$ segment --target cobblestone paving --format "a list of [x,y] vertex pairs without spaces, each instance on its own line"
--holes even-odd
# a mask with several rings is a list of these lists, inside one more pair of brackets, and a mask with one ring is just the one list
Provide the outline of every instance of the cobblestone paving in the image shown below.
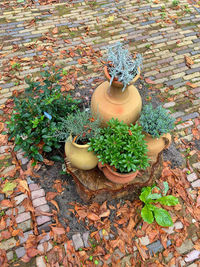
[[[129,44],[130,50],[142,53],[144,59],[142,75],[151,91],[158,94],[165,107],[179,123],[174,132],[174,140],[177,146],[187,158],[187,178],[191,185],[190,192],[194,201],[200,184],[199,174],[200,168],[200,163],[198,159],[199,140],[195,136],[200,129],[199,121],[200,87],[200,9],[197,2],[181,0],[180,9],[172,8],[171,1],[116,1],[110,0],[82,1],[68,3],[64,2],[47,5],[40,5],[38,1],[30,6],[25,5],[30,2],[11,1],[0,3],[0,36],[1,40],[0,47],[0,105],[4,106],[7,99],[15,92],[25,88],[24,77],[30,75],[37,77],[42,70],[56,65],[67,71],[71,78],[66,89],[82,88],[88,86],[89,90],[98,86],[99,70],[101,66],[99,56],[104,53],[106,46],[119,40]],[[22,203],[27,196],[25,193],[15,196],[15,205],[11,208],[1,206],[1,212],[5,212],[10,217],[16,221],[12,226],[17,229],[22,229],[24,236],[18,239],[8,235],[10,220],[1,231],[1,239],[0,248],[6,249],[8,260],[21,258],[26,253],[23,245],[31,233],[42,234],[42,230],[48,233],[51,220],[51,216],[36,215],[37,228],[33,230],[33,214],[26,211]],[[176,250],[182,255],[179,262],[180,266],[198,266],[195,262],[200,256],[200,252],[192,248],[195,238],[195,232],[192,241],[188,240]],[[33,207],[46,213],[50,212],[45,196],[45,191],[28,179],[28,183]],[[4,166],[2,174],[11,172],[14,167],[11,162],[11,146],[0,146],[0,156],[6,155],[8,164]],[[88,246],[88,232],[82,236],[78,234],[73,236],[73,242],[76,249]],[[143,237],[139,242],[147,246],[149,250],[155,253],[163,249],[162,245],[159,240],[150,245],[147,237]],[[46,266],[43,256],[38,256],[33,266]],[[167,229],[172,232],[183,228],[182,222],[177,222],[174,227]],[[48,251],[53,247],[48,234],[40,242],[48,242]],[[190,144],[196,138],[195,145],[191,149],[185,148],[185,143]],[[27,159],[18,157],[25,165]],[[187,57],[192,61],[191,65],[187,64]],[[0,200],[5,199],[5,195],[0,194]],[[38,248],[42,252],[43,247],[41,243]],[[118,251],[119,257],[125,257]],[[167,261],[171,260],[169,255]]]

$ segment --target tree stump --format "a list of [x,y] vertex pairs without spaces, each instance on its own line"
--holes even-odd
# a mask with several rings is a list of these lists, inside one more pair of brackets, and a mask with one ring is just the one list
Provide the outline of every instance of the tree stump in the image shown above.
[[109,181],[104,175],[97,167],[91,170],[87,171],[77,169],[71,166],[70,162],[65,158],[66,168],[67,172],[72,176],[75,182],[77,191],[81,198],[86,202],[103,202],[107,200],[111,200],[117,198],[123,198],[125,197],[132,200],[138,198],[142,187],[152,185],[160,176],[162,171],[163,161],[162,151],[158,156],[157,160],[150,165],[146,170],[140,171],[136,178],[132,182],[125,184],[116,184]]

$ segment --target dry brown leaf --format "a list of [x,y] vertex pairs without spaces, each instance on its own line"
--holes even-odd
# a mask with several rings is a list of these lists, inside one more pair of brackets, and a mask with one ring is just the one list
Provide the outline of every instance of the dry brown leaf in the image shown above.
[[191,67],[192,64],[193,66],[194,62],[190,57],[189,57],[185,55],[184,58],[185,58],[185,62],[188,67]]
[[197,85],[190,82],[186,82],[186,85],[190,86],[192,88],[196,88],[197,86]]
[[58,32],[58,27],[55,27],[52,31],[53,34],[57,34]]
[[87,214],[87,218],[93,221],[101,220],[100,219],[100,217],[94,213],[90,212]]
[[46,197],[47,201],[50,201],[55,198],[58,194],[57,192],[47,192]]
[[61,227],[52,227],[51,225],[52,230],[54,234],[59,235],[65,234],[65,229]]
[[56,201],[54,200],[49,201],[55,206],[58,212],[60,211],[59,207]]
[[7,199],[5,199],[0,202],[0,206],[5,207],[13,207],[13,205],[11,201]]
[[136,241],[135,243],[136,247],[137,247],[139,252],[141,256],[144,261],[149,258],[148,257],[148,256],[143,248],[142,249]]

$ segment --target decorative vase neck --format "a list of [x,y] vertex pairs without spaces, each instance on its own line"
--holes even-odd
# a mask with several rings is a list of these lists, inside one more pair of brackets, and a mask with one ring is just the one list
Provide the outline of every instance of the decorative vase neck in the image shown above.
[[124,91],[122,91],[122,88],[118,87],[117,87],[112,84],[112,85],[108,87],[106,96],[110,99],[110,101],[118,102],[119,100],[121,103],[127,100],[128,100],[129,96],[129,92],[128,87],[129,87],[128,85]]

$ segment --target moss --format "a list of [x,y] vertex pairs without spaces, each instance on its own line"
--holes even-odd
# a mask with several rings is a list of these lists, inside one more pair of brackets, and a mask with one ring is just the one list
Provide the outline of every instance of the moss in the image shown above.
[[59,5],[61,6],[57,6],[56,9],[59,15],[59,16],[63,16],[63,15],[71,13],[70,12],[70,8],[67,8],[66,5]]

